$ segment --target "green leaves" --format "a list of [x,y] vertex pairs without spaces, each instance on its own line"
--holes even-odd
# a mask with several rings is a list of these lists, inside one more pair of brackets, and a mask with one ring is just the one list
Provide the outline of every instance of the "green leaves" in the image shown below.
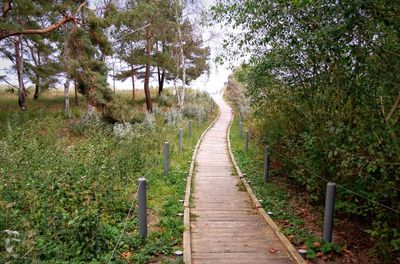
[[[225,41],[229,56],[238,52],[243,55],[232,42],[250,46],[251,56],[250,64],[236,70],[235,76],[246,88],[245,93],[252,102],[252,121],[258,128],[261,142],[281,150],[286,155],[296,162],[296,166],[284,159],[280,159],[293,181],[305,186],[313,200],[323,202],[325,183],[320,177],[332,181],[368,198],[364,199],[342,190],[337,197],[337,209],[348,214],[368,218],[387,239],[377,244],[381,256],[390,255],[391,240],[398,241],[393,232],[400,228],[396,214],[367,200],[369,199],[400,210],[398,205],[400,176],[398,168],[400,148],[399,140],[400,128],[398,124],[399,111],[397,107],[396,118],[389,114],[400,97],[399,89],[400,79],[396,70],[400,65],[399,26],[400,20],[392,14],[400,12],[400,7],[390,1],[274,1],[241,1],[219,0],[213,9],[213,14],[221,22],[243,28],[243,32],[229,37]],[[386,223],[396,224],[384,227]]]

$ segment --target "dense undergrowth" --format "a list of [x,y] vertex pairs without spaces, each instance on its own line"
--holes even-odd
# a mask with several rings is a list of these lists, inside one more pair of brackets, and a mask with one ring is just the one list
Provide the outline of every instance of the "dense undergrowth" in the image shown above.
[[[1,102],[0,122],[0,230],[8,230],[0,234],[0,262],[25,263],[78,263],[82,262],[99,263],[123,263],[127,262],[144,263],[155,261],[162,263],[177,263],[181,261],[172,256],[175,250],[181,249],[183,226],[183,218],[177,214],[183,211],[182,204],[178,201],[184,198],[186,179],[193,148],[203,130],[209,125],[203,121],[200,128],[193,124],[193,136],[189,138],[187,127],[188,119],[194,117],[189,113],[200,111],[204,114],[210,107],[209,95],[188,90],[186,109],[180,113],[176,111],[174,98],[167,90],[155,108],[154,114],[144,114],[140,108],[129,111],[122,109],[119,115],[124,116],[124,123],[109,124],[97,116],[90,122],[84,122],[82,118],[84,112],[79,108],[73,109],[73,118],[66,118],[62,112],[62,98],[58,95],[32,103],[29,111],[21,112],[5,99]],[[138,236],[135,197],[138,177],[145,177],[148,181],[149,237],[145,242]],[[163,177],[162,152],[165,140],[170,142],[170,173],[168,177]],[[178,153],[178,132],[180,127],[184,127],[184,152]],[[132,204],[134,209],[126,219]],[[116,244],[122,232],[120,243]]]
[[305,226],[305,220],[297,215],[290,201],[292,197],[285,185],[285,183],[279,180],[282,177],[281,170],[275,168],[270,171],[270,176],[268,184],[265,184],[263,176],[263,149],[250,139],[249,148],[246,152],[243,144],[245,144],[244,133],[242,133],[242,138],[240,138],[239,129],[239,117],[235,115],[230,132],[230,141],[234,156],[241,170],[264,209],[268,212],[271,212],[271,216],[281,228],[283,234],[298,248],[307,249],[306,259],[313,259],[318,256],[330,260],[334,259],[335,254],[341,254],[343,245],[332,243],[324,243],[320,237],[315,236],[314,231]]
[[[228,82],[227,96],[242,117],[244,124],[250,131],[252,141],[258,146],[270,145],[272,160],[279,165],[280,176],[286,176],[289,181],[306,190],[309,202],[321,210],[324,204],[325,192],[327,182],[331,181],[337,183],[335,211],[336,217],[361,223],[367,233],[375,242],[375,247],[369,249],[368,254],[379,257],[383,261],[389,262],[398,261],[400,247],[399,216],[396,212],[399,208],[398,198],[399,192],[399,185],[398,154],[390,132],[377,126],[373,117],[369,118],[370,123],[366,123],[368,110],[361,115],[354,116],[354,125],[348,125],[342,122],[339,126],[331,121],[321,122],[326,119],[329,113],[324,113],[324,118],[319,119],[321,109],[312,114],[298,109],[302,102],[298,101],[297,105],[292,105],[290,101],[297,100],[295,95],[281,94],[279,89],[273,86],[267,88],[269,95],[268,99],[256,101],[252,101],[256,95],[251,94],[244,85],[239,83],[233,76]],[[245,80],[251,76],[251,68],[236,73],[239,79]],[[260,146],[256,154],[262,165],[263,150]],[[248,162],[249,157],[244,157],[242,162]],[[247,81],[243,81],[245,85],[249,85]]]

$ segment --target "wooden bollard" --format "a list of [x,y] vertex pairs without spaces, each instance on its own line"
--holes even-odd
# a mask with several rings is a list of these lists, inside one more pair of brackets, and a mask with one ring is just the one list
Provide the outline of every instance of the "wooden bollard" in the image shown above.
[[179,151],[180,153],[183,149],[183,129],[181,128],[179,132]]
[[163,150],[164,158],[164,176],[168,176],[169,170],[169,142],[165,142],[164,147],[164,152]]
[[191,139],[192,135],[192,120],[189,120],[189,126],[188,124],[189,130],[189,136]]
[[269,146],[266,146],[265,149],[264,166],[264,182],[267,183],[269,178],[270,161],[270,150]]
[[247,152],[248,151],[249,139],[249,132],[250,131],[246,130],[245,137],[245,151]]
[[331,182],[329,182],[328,184],[327,182],[326,197],[325,209],[324,218],[323,239],[326,243],[327,242],[331,243],[332,241],[333,223],[334,219],[335,194],[336,190],[336,184]]
[[139,178],[138,181],[138,221],[139,229],[138,227],[139,232],[139,236],[145,239],[147,238],[147,182],[145,178]]

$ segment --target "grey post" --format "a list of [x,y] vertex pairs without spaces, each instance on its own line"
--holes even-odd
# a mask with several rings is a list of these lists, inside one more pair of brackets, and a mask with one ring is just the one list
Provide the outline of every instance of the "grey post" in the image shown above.
[[206,122],[208,122],[208,112],[206,110]]
[[325,208],[324,221],[323,236],[323,240],[326,242],[332,242],[333,223],[334,217],[335,196],[336,184],[331,182],[329,182],[328,184],[327,182],[326,199]]
[[147,182],[145,178],[139,178],[138,181],[138,216],[139,232],[139,236],[145,239],[147,238],[147,186]]
[[164,147],[164,176],[168,176],[169,170],[169,142],[165,142]]
[[245,137],[245,151],[247,152],[248,151],[249,137],[249,132],[250,131],[246,130]]
[[191,139],[192,135],[192,120],[189,120],[189,136]]
[[270,161],[270,150],[269,146],[266,146],[265,149],[264,167],[264,182],[267,183],[269,178]]
[[183,148],[183,129],[181,128],[179,132],[179,152],[181,152]]
[[242,139],[243,125],[241,119],[239,119],[239,138]]
[[201,114],[202,113],[198,112],[198,126],[200,129],[201,121]]

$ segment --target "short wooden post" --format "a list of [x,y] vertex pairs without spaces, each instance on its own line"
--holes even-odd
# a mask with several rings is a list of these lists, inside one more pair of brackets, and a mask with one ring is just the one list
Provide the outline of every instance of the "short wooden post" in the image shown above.
[[189,120],[189,136],[191,139],[192,135],[192,120]]
[[336,184],[331,182],[329,182],[328,184],[327,182],[326,196],[325,211],[324,218],[323,239],[326,242],[332,242],[333,223],[334,219],[335,194],[336,188]]
[[145,178],[139,178],[138,181],[138,216],[139,232],[139,236],[145,239],[147,238],[147,182]]
[[169,170],[169,142],[165,142],[164,147],[164,176],[168,176]]
[[269,146],[266,146],[265,149],[264,166],[264,182],[267,183],[269,178],[270,161],[270,150]]
[[198,112],[198,128],[200,128],[201,124],[201,114],[202,113]]
[[206,122],[208,122],[208,112],[206,110]]
[[181,128],[179,132],[179,152],[181,152],[183,148],[183,129]]
[[243,125],[241,119],[239,119],[239,125],[238,123],[239,127],[239,138],[242,139],[243,129]]
[[245,151],[247,152],[248,151],[249,137],[249,132],[250,131],[246,130],[245,137]]

